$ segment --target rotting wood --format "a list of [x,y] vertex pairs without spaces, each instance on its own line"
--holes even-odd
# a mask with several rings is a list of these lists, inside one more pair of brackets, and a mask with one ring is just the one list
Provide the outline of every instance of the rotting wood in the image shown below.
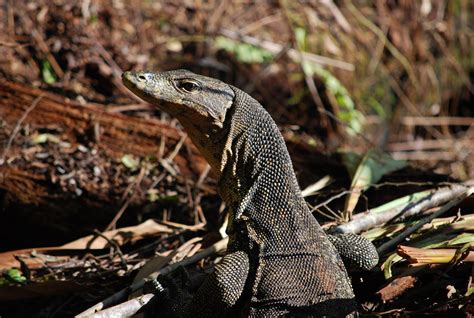
[[[178,129],[158,120],[137,118],[109,112],[97,105],[91,104],[82,105],[57,95],[46,93],[41,90],[10,82],[0,80],[0,115],[4,123],[0,131],[8,135],[7,127],[13,127],[36,98],[42,94],[44,95],[36,107],[25,119],[23,125],[27,124],[30,128],[30,134],[36,129],[47,129],[53,126],[60,130],[60,138],[62,142],[67,142],[73,147],[77,146],[85,139],[104,152],[104,163],[111,159],[120,159],[125,153],[141,157],[158,155],[161,138],[166,138],[167,142],[165,154],[172,151],[175,144],[179,142],[183,133]],[[0,166],[0,188],[13,192],[27,202],[38,202],[49,190],[48,179],[44,174],[30,172],[31,161],[21,166],[15,162],[8,164],[9,159],[20,154],[29,145],[14,143],[6,151],[5,159],[7,164]],[[189,141],[185,141],[187,151],[182,151],[173,159],[183,176],[193,179],[199,177],[206,165]],[[20,180],[24,184],[36,184],[36,180],[46,181],[43,187],[43,191],[34,191],[35,198],[26,199],[23,185],[19,184]],[[95,141],[90,135],[95,126],[100,126],[100,141]],[[45,147],[42,151],[49,149]]]
[[407,290],[414,287],[418,277],[410,276],[403,276],[395,279],[387,285],[377,292],[377,294],[381,300],[385,302],[393,299],[403,294]]
[[[166,196],[165,190],[176,191],[176,184],[195,183],[208,165],[187,138],[183,141],[184,132],[168,123],[153,118],[149,119],[128,116],[118,113],[108,112],[106,106],[90,103],[82,105],[67,98],[38,89],[0,79],[0,155],[5,160],[0,166],[0,197],[3,197],[1,205],[8,212],[1,215],[0,222],[21,221],[18,211],[24,212],[28,222],[38,222],[48,219],[51,226],[62,227],[57,222],[58,213],[70,221],[85,213],[81,218],[87,224],[87,212],[94,216],[89,221],[92,227],[101,228],[104,224],[94,224],[95,216],[103,222],[110,222],[122,204],[122,196],[137,174],[122,164],[120,159],[126,154],[142,160],[140,164],[148,164],[140,189],[130,202],[131,207],[138,208],[150,203],[147,199],[147,192],[162,173],[166,175],[157,187],[159,195]],[[173,157],[168,163],[178,175],[172,177],[160,163],[160,155],[167,158],[171,153]],[[215,191],[209,184],[213,180],[209,178],[199,187],[211,193]],[[37,139],[45,136],[51,138],[45,142]],[[18,133],[11,136],[16,126],[20,126]],[[29,113],[25,114],[33,104],[37,104]],[[180,143],[179,152],[175,154],[176,145]],[[68,233],[68,229],[64,227],[63,232]],[[29,228],[35,228],[37,223]]]

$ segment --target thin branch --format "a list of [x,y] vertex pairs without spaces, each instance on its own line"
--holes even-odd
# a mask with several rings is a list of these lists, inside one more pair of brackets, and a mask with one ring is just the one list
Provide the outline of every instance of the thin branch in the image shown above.
[[94,233],[98,236],[101,237],[109,243],[115,250],[114,254],[117,254],[119,257],[121,261],[121,264],[123,269],[127,269],[127,263],[121,250],[117,242],[109,238],[105,235],[96,229],[94,229]]
[[[240,34],[239,32],[226,29],[222,29],[220,33],[224,36],[234,40],[238,40],[246,43],[260,47],[274,54],[276,54],[284,49],[284,45],[260,39],[246,35]],[[355,68],[353,64],[346,62],[315,54],[306,52],[302,52],[302,54],[306,60],[321,65],[326,65],[331,66],[349,71],[354,71]],[[301,59],[296,49],[288,49],[288,56],[296,62],[300,63]]]
[[364,16],[353,4],[350,0],[348,0],[346,3],[349,10],[359,22],[370,30],[384,43],[388,50],[402,65],[406,71],[410,80],[415,87],[419,85],[413,69],[408,60],[390,41],[386,36],[382,30],[378,28],[375,24]]
[[154,297],[154,295],[150,293],[151,294],[145,294],[115,306],[88,316],[90,318],[102,318],[125,317],[132,317]]
[[474,117],[470,117],[440,116],[435,117],[433,116],[406,116],[401,119],[401,124],[409,126],[433,126],[437,125],[444,126],[450,125],[461,126],[474,126]]
[[[119,220],[134,197],[134,196],[138,189],[142,181],[146,171],[146,169],[143,165],[134,183],[134,189],[132,193],[129,196],[120,209],[109,224],[105,229],[104,231],[108,231],[114,229],[118,220]],[[124,194],[125,198],[126,194],[132,192],[127,190]]]
[[18,133],[21,127],[21,126],[26,119],[30,112],[34,110],[34,108],[38,105],[39,101],[43,98],[44,94],[41,94],[33,101],[30,107],[28,107],[22,116],[18,121],[6,145],[2,155],[0,158],[0,166],[4,164],[6,160],[5,159],[8,151],[14,139]]
[[146,282],[156,279],[160,275],[164,275],[168,274],[181,266],[187,266],[213,254],[225,250],[228,242],[228,238],[224,238],[206,249],[192,256],[181,261],[167,266],[151,274],[146,278],[134,283],[128,287],[123,289],[109,297],[103,301],[91,307],[85,311],[77,315],[76,318],[84,318],[89,316],[115,304],[127,297],[127,295],[142,288]]
[[434,213],[422,219],[418,222],[404,231],[400,234],[389,241],[381,245],[377,250],[378,254],[382,255],[393,249],[397,245],[402,242],[405,238],[412,234],[422,227],[425,224],[430,222],[434,219],[440,216],[463,201],[466,198],[474,193],[474,186],[465,190],[465,191],[455,199],[446,204]]
[[462,184],[457,184],[435,190],[426,196],[414,202],[410,202],[379,213],[374,213],[370,211],[359,216],[351,221],[338,226],[333,230],[340,233],[359,233],[394,220],[402,220],[406,218],[420,213],[428,209],[436,207],[449,201],[460,197],[468,190],[473,187],[472,182],[467,182]]

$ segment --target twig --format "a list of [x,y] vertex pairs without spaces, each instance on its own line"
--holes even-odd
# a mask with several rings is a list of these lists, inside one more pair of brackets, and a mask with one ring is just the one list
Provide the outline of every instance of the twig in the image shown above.
[[121,75],[123,71],[114,60],[113,58],[100,42],[96,35],[92,34],[95,41],[95,46],[99,54],[105,62],[112,70],[112,81],[117,88],[123,93],[128,96],[140,103],[145,103],[140,98],[128,90],[123,84],[121,79]]
[[[419,117],[425,117],[419,109],[408,97],[400,86],[398,81],[392,76],[386,66],[380,63],[380,68],[387,76],[389,80],[391,87],[404,106],[413,114],[421,115]],[[441,133],[429,125],[426,125],[425,128],[432,136],[439,139],[443,139],[445,137]]]
[[464,152],[459,153],[450,151],[418,151],[414,152],[392,152],[390,153],[393,159],[397,160],[420,161],[434,161],[438,162],[443,161],[454,161],[458,158],[463,158],[461,157],[469,152],[464,153]]
[[210,171],[211,171],[211,167],[208,163],[201,173],[198,179],[198,180],[195,185],[195,186],[198,190],[202,185],[204,181],[207,177]]
[[[260,47],[274,54],[276,54],[284,49],[283,45],[249,36],[241,34],[239,32],[226,29],[222,29],[220,33],[224,36],[234,40],[239,40],[246,43]],[[311,62],[321,65],[326,65],[331,66],[349,71],[354,71],[355,68],[353,64],[346,62],[311,53],[306,52],[302,52],[305,59]],[[296,49],[288,49],[288,56],[296,62],[300,63],[301,59]]]
[[21,10],[18,10],[18,13],[20,13],[21,18],[24,22],[26,26],[30,29],[31,35],[37,46],[40,50],[46,57],[51,66],[58,77],[60,78],[64,77],[64,73],[62,69],[56,59],[55,59],[48,46],[45,42],[41,34],[35,27],[32,21],[28,15]]
[[334,4],[333,0],[320,0],[319,2],[323,5],[325,5],[330,10],[336,21],[341,27],[344,31],[345,32],[349,34],[352,33],[352,29],[348,21],[347,20],[336,5]]
[[393,249],[397,245],[401,242],[407,237],[418,230],[425,224],[430,222],[434,219],[438,217],[446,212],[452,208],[456,206],[466,198],[474,193],[474,185],[471,188],[465,189],[463,193],[456,198],[452,200],[446,204],[434,213],[422,219],[418,222],[404,231],[400,234],[389,241],[381,245],[377,250],[378,254],[382,255]]
[[4,4],[6,6],[7,12],[7,17],[8,33],[10,37],[16,36],[15,35],[15,19],[14,14],[16,10],[15,11],[15,7],[13,4],[13,0],[8,0],[8,2],[5,1]]
[[[386,186],[393,186],[397,187],[406,186],[422,186],[420,187],[427,186],[449,186],[458,185],[458,183],[450,182],[433,182],[429,181],[421,182],[412,181],[398,182],[392,182],[388,181],[384,182],[375,184],[371,184],[368,186],[377,189]],[[464,183],[467,185],[472,184],[468,181]]]
[[415,75],[414,71],[406,57],[395,47],[385,35],[383,31],[377,27],[374,23],[365,17],[353,4],[350,0],[346,2],[346,3],[349,10],[354,16],[358,21],[370,30],[381,40],[382,40],[388,50],[402,65],[406,71],[410,80],[415,87],[419,86]]
[[18,133],[20,129],[22,124],[29,114],[37,105],[44,95],[44,93],[42,93],[42,94],[38,96],[26,110],[22,116],[18,121],[5,147],[2,155],[0,158],[0,166],[4,164],[7,153],[14,139]]
[[326,187],[329,183],[333,181],[333,180],[330,175],[325,176],[314,183],[308,186],[304,189],[301,192],[301,193],[303,197],[307,197],[315,195],[323,188]]
[[56,74],[59,78],[63,78],[64,76],[64,72],[57,61],[54,57],[52,53],[50,52],[49,48],[42,37],[40,33],[34,27],[31,32],[31,33],[33,37],[41,51],[45,54],[48,61]]
[[179,152],[183,145],[187,137],[187,134],[183,134],[173,150],[164,160],[166,160],[170,162],[173,161],[176,156]]
[[91,307],[85,311],[77,315],[76,318],[84,318],[89,316],[122,300],[129,294],[142,288],[146,282],[156,279],[160,275],[164,275],[168,274],[181,266],[187,266],[196,262],[217,252],[223,251],[227,245],[228,241],[228,238],[224,238],[206,249],[194,255],[179,262],[170,265],[163,268],[158,271],[153,273],[146,278],[134,283],[128,287],[123,289],[99,303]]
[[413,288],[417,281],[417,277],[413,276],[403,276],[396,278],[377,292],[377,294],[383,302],[391,300],[401,295],[409,289]]
[[[115,216],[109,224],[105,229],[104,231],[108,231],[114,229],[117,222],[121,217],[132,200],[137,190],[138,189],[145,174],[146,169],[143,165],[134,183],[134,189]],[[124,196],[128,193],[131,191],[125,191]]]
[[451,149],[470,148],[474,148],[474,143],[473,145],[472,139],[466,138],[460,139],[446,139],[424,140],[405,141],[399,142],[394,142],[387,145],[387,150],[393,152],[397,152],[418,150],[441,149]]
[[396,278],[378,291],[376,293],[383,302],[388,301],[393,299],[401,295],[406,291],[414,286],[418,279],[418,275],[422,270],[426,268],[426,264],[425,266],[421,266],[409,268]]
[[28,43],[20,44],[16,42],[11,42],[0,40],[0,47],[14,48],[30,46],[34,44],[31,43]]
[[466,182],[462,184],[457,184],[436,190],[417,201],[408,203],[385,211],[384,212],[374,213],[370,211],[351,221],[336,227],[334,231],[341,233],[359,233],[394,220],[403,220],[404,218],[418,214],[428,209],[436,207],[446,202],[460,197],[468,190],[473,187],[472,182]]
[[346,190],[342,192],[335,195],[331,197],[325,201],[313,207],[311,207],[310,212],[312,213],[318,209],[323,206],[325,206],[334,200],[343,196],[347,194],[353,192],[349,190]]
[[266,25],[276,22],[281,18],[278,12],[275,14],[266,16],[254,22],[252,22],[244,27],[244,28],[240,29],[241,34],[248,34],[253,32],[261,28]]
[[155,296],[151,294],[145,294],[115,306],[88,316],[90,318],[105,318],[126,317],[132,317]]
[[312,73],[307,71],[304,65],[307,60],[303,54],[302,50],[296,41],[295,36],[295,31],[289,17],[288,9],[286,5],[285,1],[280,1],[280,5],[283,9],[283,15],[285,18],[286,23],[291,32],[291,39],[293,46],[297,49],[294,49],[298,57],[299,61],[300,67],[305,77],[305,81],[308,88],[310,92],[312,98],[316,106],[317,110],[321,116],[321,126],[328,130],[330,129],[330,123],[329,125],[328,115],[318,91]]
[[438,117],[422,116],[407,116],[402,118],[401,122],[403,125],[414,126],[433,126],[437,125],[444,126],[448,125],[463,126],[470,126],[474,125],[474,117],[454,117],[442,116]]
[[88,21],[91,15],[90,12],[90,6],[91,0],[84,0],[81,6],[81,10],[84,22],[87,22]]
[[382,30],[384,36],[381,40],[379,37],[379,40],[374,51],[374,53],[369,63],[368,68],[369,71],[371,75],[375,75],[374,74],[379,64],[383,54],[386,43],[388,27],[384,25],[384,30]]
[[332,220],[339,221],[342,219],[341,214],[339,214],[332,210],[329,206],[325,205],[324,208],[329,211],[329,214],[323,212],[319,207],[316,211],[320,214],[327,217],[328,219]]
[[119,257],[121,261],[122,268],[125,269],[127,268],[127,263],[121,250],[118,244],[113,240],[109,238],[105,235],[96,229],[95,228],[93,232],[98,236],[101,237],[105,240],[115,249],[115,253],[113,254],[117,254]]

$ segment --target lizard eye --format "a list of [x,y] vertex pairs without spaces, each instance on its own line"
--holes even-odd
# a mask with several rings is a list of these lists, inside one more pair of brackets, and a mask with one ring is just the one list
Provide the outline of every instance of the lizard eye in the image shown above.
[[180,90],[186,93],[192,93],[198,91],[200,88],[201,87],[199,83],[193,80],[187,79],[183,79],[185,80],[180,80],[176,82],[176,87]]

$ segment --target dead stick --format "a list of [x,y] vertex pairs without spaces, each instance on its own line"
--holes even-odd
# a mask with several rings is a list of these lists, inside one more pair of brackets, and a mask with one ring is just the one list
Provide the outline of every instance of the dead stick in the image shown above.
[[458,197],[468,189],[474,185],[474,181],[471,180],[460,184],[455,184],[435,190],[425,196],[414,202],[409,202],[400,206],[395,207],[385,211],[376,213],[370,211],[366,213],[356,215],[352,221],[337,226],[333,231],[340,233],[359,233],[394,220],[400,221],[408,217],[416,215],[428,209],[436,207],[448,201]]
[[381,245],[377,250],[379,255],[383,255],[392,249],[401,242],[407,237],[418,230],[425,224],[430,222],[452,208],[456,206],[466,198],[474,193],[474,185],[466,190],[460,195],[455,199],[446,204],[437,211],[431,215],[422,219],[418,222],[412,226],[408,228],[400,234],[389,241]]
[[146,278],[134,283],[128,287],[123,289],[109,297],[103,301],[91,307],[85,311],[75,316],[77,318],[82,318],[87,317],[102,310],[103,309],[117,303],[123,299],[129,294],[143,287],[146,282],[156,279],[160,275],[165,275],[171,272],[181,266],[188,266],[200,260],[217,252],[223,251],[226,247],[228,242],[228,238],[224,238],[206,249],[194,255],[179,262],[170,265],[163,268],[158,271],[151,274]]
[[137,312],[151,300],[155,296],[152,294],[145,294],[115,306],[91,315],[90,318],[101,318],[124,317],[130,317],[134,316]]
[[39,102],[43,97],[44,94],[41,94],[33,101],[30,107],[26,110],[22,116],[18,121],[9,139],[1,157],[0,158],[0,165],[4,164],[7,153],[15,137],[19,131],[21,127],[22,124],[29,114],[36,107]]

